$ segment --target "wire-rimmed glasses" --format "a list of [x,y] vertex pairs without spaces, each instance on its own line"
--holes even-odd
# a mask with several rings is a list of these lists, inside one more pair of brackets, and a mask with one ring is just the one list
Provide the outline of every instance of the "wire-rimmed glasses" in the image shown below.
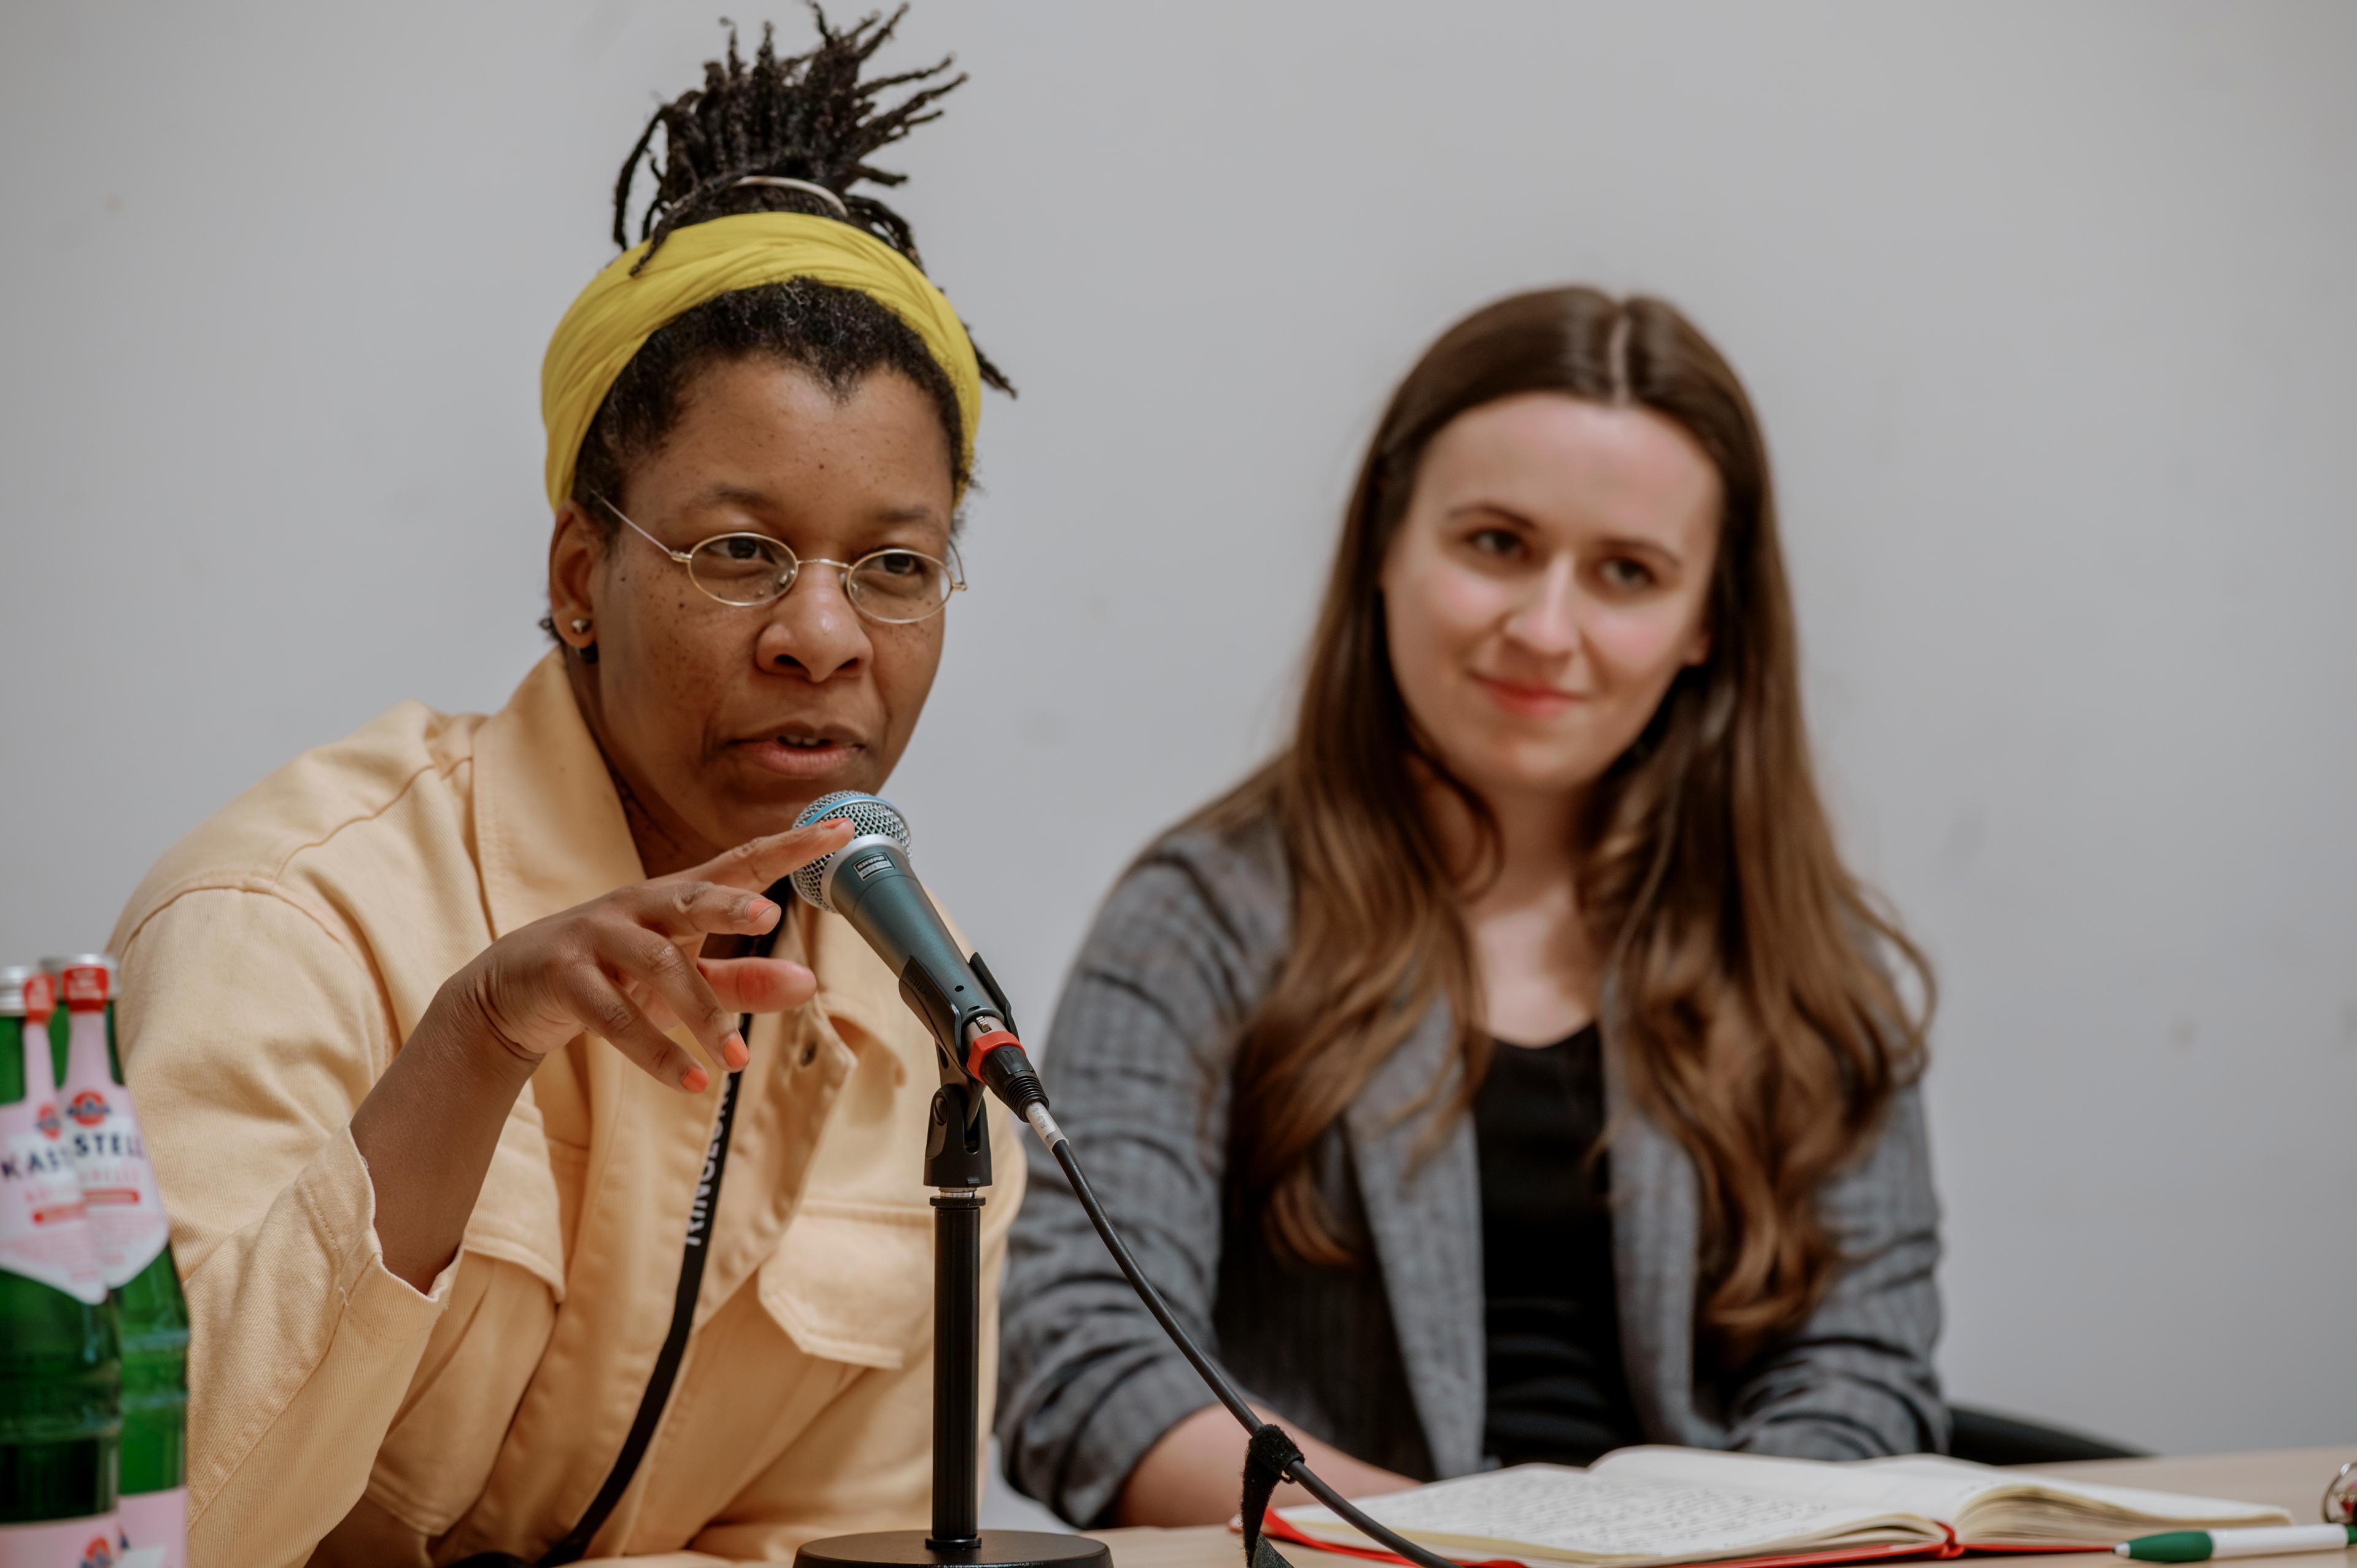
[[802,559],[779,538],[748,531],[725,533],[703,540],[685,552],[671,549],[601,495],[596,498],[621,522],[687,571],[693,583],[708,596],[726,605],[750,607],[771,604],[791,590],[804,565],[830,565],[841,572],[845,596],[858,613],[875,621],[893,625],[919,623],[942,611],[952,594],[965,589],[962,563],[953,542],[946,543],[947,561],[907,547],[888,546],[847,563],[820,558]]

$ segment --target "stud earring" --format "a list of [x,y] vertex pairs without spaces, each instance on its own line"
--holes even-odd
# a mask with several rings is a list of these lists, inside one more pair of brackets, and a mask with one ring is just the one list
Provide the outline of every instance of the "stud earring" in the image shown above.
[[576,633],[580,633],[587,631],[592,624],[588,619],[581,618],[575,618],[570,624],[573,630]]
[[[576,650],[585,665],[597,663],[597,650],[594,639],[581,646]],[[593,623],[586,618],[573,618],[569,623],[571,628],[576,635],[587,633]]]

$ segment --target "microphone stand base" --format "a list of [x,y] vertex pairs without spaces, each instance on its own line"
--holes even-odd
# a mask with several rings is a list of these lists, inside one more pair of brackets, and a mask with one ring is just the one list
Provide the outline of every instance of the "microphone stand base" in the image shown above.
[[1110,1551],[1103,1542],[1082,1536],[1038,1531],[985,1529],[972,1546],[935,1546],[924,1530],[911,1530],[837,1536],[809,1542],[798,1549],[794,1568],[1113,1568]]

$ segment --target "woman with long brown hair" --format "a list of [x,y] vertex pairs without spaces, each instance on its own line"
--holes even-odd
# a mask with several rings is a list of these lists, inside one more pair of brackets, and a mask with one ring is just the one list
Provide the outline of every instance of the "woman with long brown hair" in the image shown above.
[[[1643,1440],[1833,1458],[1941,1448],[1947,1423],[1932,1366],[1939,1238],[1917,1090],[1931,987],[1922,959],[1842,864],[1810,768],[1792,618],[1762,436],[1735,372],[1674,306],[1567,287],[1501,300],[1450,328],[1401,383],[1376,432],[1346,513],[1290,745],[1269,765],[1148,851],[1113,891],[1063,994],[1046,1059],[1060,1118],[1084,1135],[1099,1190],[1171,1302],[1338,1487],[1363,1494],[1500,1462],[1571,1461]],[[1231,1513],[1243,1439],[1130,1295],[1052,1170],[1042,1170],[1011,1243],[999,1428],[1012,1479],[1077,1522],[1190,1523]]]

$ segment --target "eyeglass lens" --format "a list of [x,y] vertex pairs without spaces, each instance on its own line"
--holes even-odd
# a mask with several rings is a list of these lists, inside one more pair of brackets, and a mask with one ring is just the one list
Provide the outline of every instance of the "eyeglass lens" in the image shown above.
[[[845,574],[845,591],[857,609],[879,621],[900,623],[924,619],[940,609],[954,587],[946,564],[912,551],[884,550],[861,558]],[[716,598],[731,605],[756,606],[771,602],[791,586],[798,571],[798,560],[782,542],[759,534],[737,533],[704,541],[691,554],[689,568],[699,587]]]
[[739,533],[705,540],[693,551],[689,562],[690,574],[704,591],[721,601],[735,605],[759,605],[778,597],[791,582],[797,571],[797,560],[782,544],[758,535]]

